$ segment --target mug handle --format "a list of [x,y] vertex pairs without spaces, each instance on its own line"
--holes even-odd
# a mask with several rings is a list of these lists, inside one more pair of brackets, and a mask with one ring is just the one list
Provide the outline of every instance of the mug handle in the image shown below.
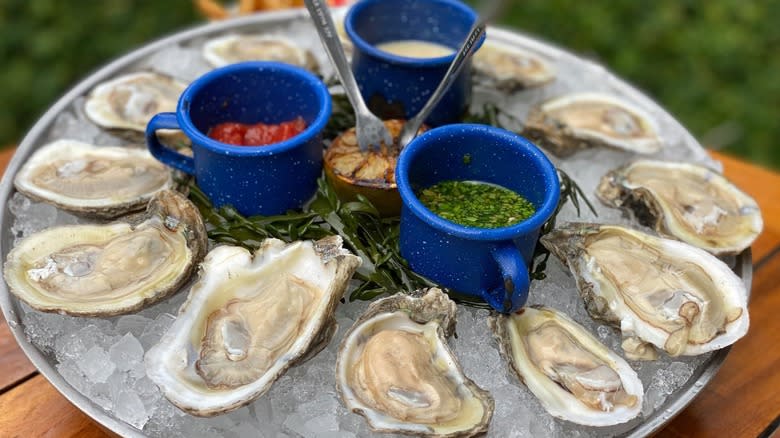
[[194,162],[193,158],[182,154],[161,144],[156,134],[157,130],[164,129],[180,129],[175,113],[171,112],[157,113],[149,122],[145,131],[145,135],[147,146],[151,154],[157,159],[163,163],[187,174],[194,175]]
[[503,286],[489,291],[483,291],[483,299],[492,307],[496,310],[502,313],[508,313],[515,312],[526,303],[530,284],[528,269],[520,252],[512,243],[503,243],[492,251],[492,257],[497,264],[501,272],[503,280]]

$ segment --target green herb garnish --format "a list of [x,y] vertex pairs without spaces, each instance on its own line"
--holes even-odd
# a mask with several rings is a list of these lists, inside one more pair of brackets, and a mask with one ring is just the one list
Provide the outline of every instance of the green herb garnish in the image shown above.
[[513,191],[496,185],[472,181],[443,181],[421,191],[418,195],[419,201],[438,216],[461,225],[483,228],[497,228],[516,224],[530,217],[535,211],[534,205],[529,201]]

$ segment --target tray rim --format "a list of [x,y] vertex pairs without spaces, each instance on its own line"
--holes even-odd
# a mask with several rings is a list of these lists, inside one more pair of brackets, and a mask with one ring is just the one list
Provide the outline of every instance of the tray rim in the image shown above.
[[[58,115],[78,98],[115,73],[170,45],[176,44],[217,32],[228,31],[251,24],[256,25],[289,21],[306,17],[305,9],[290,9],[268,12],[199,25],[156,39],[122,55],[90,73],[59,98],[36,122],[19,144],[0,181],[0,205],[5,205],[0,217],[0,229],[5,229],[11,217],[8,201],[14,191],[13,180],[23,164],[34,151],[34,145],[50,126]],[[0,282],[0,308],[18,345],[40,373],[72,404],[87,415],[101,427],[124,437],[143,438],[147,437],[141,431],[114,417],[68,383],[37,347],[25,335],[21,316],[20,302],[9,293],[5,280]],[[694,381],[692,375],[672,400],[668,399],[644,422],[622,435],[628,437],[642,437],[652,435],[688,406],[715,376],[725,360],[730,350],[730,346],[713,353],[711,357],[697,368],[703,370]],[[523,38],[531,49],[553,51],[575,56],[593,68],[604,70],[613,78],[622,89],[644,105],[654,107],[670,117],[681,131],[695,142],[688,130],[683,126],[660,105],[628,83],[599,64],[581,57],[553,43],[513,30],[490,27],[489,30],[500,38]],[[735,273],[741,278],[749,295],[752,283],[752,254],[750,247],[736,257]],[[6,256],[12,245],[10,239],[6,236],[0,236],[0,254]]]

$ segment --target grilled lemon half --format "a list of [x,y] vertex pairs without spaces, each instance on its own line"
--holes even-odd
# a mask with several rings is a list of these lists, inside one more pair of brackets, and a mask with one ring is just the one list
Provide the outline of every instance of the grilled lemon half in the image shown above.
[[365,196],[378,210],[384,216],[396,216],[400,214],[401,206],[401,199],[396,187],[395,170],[400,150],[397,141],[404,124],[404,120],[387,120],[383,122],[394,140],[392,145],[381,144],[380,147],[365,151],[360,150],[357,139],[356,131],[354,127],[336,137],[326,151],[324,157],[325,176],[334,188],[340,199],[347,201],[356,200],[358,194]]

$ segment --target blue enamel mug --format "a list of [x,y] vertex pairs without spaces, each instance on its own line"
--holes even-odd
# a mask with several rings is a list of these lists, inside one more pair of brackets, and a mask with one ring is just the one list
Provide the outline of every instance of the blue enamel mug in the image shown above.
[[[529,270],[540,229],[555,211],[560,195],[559,181],[555,167],[537,147],[525,138],[505,130],[484,125],[468,124],[454,124],[433,129],[417,137],[401,152],[396,169],[396,179],[402,202],[400,233],[400,252],[414,271],[458,293],[481,298],[500,313],[514,312],[526,303],[529,287]],[[521,195],[535,206],[535,214],[520,223],[500,228],[479,228],[460,225],[437,216],[423,205],[415,193],[446,180],[478,181],[500,185]]]
[[[146,143],[152,155],[165,164],[195,177],[198,184],[215,206],[231,205],[244,215],[275,215],[300,207],[314,195],[322,167],[322,131],[331,115],[331,99],[326,85],[314,75],[300,67],[274,62],[243,62],[216,69],[195,80],[180,96],[176,113],[159,113],[149,121],[146,131]],[[220,123],[227,122],[276,124],[294,119],[301,116],[308,126],[302,133],[285,141],[264,146],[236,146],[213,140],[207,136],[209,129]],[[191,139],[193,156],[184,155],[161,144],[155,133],[161,129],[180,129]]]
[[[372,111],[381,118],[409,119],[416,115],[442,80],[458,49],[467,36],[477,17],[474,11],[457,0],[362,0],[353,5],[345,18],[345,31],[353,43],[352,69],[364,100]],[[426,122],[429,126],[437,126],[460,121],[467,109],[471,98],[471,61],[469,60],[457,77],[452,86],[433,110]],[[453,54],[434,58],[413,58],[396,55],[377,49],[376,44],[408,40],[431,42],[453,48]],[[477,47],[485,40],[483,36]]]

